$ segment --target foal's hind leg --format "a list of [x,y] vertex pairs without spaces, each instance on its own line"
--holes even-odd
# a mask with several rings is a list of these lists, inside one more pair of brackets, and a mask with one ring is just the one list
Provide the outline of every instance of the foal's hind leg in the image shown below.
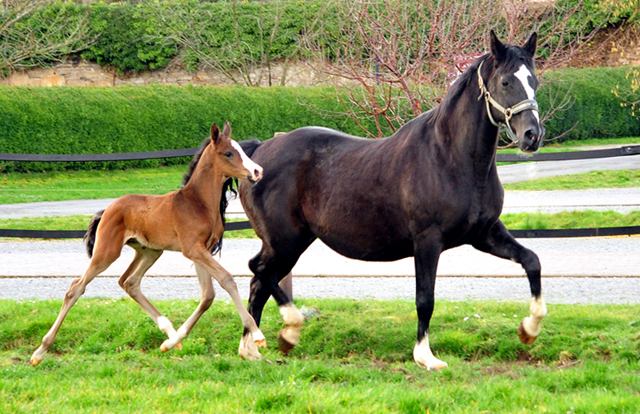
[[85,291],[87,285],[99,274],[105,271],[120,255],[121,244],[116,244],[112,246],[108,246],[105,250],[95,248],[93,257],[88,268],[82,277],[74,280],[64,298],[62,308],[56,320],[48,333],[43,337],[41,346],[33,353],[30,362],[33,366],[37,366],[42,360],[54,342],[58,331],[70,309]]
[[215,292],[211,282],[211,278],[206,271],[196,264],[196,270],[202,293],[201,300],[195,311],[179,328],[169,339],[165,340],[161,346],[161,351],[166,352],[178,346],[188,335],[202,315],[210,308],[215,296]]
[[542,319],[546,316],[547,312],[546,305],[541,293],[541,268],[539,260],[536,254],[530,250],[524,247],[515,240],[507,230],[502,222],[498,221],[491,229],[486,239],[473,244],[476,249],[489,253],[498,257],[512,260],[522,265],[526,272],[529,281],[532,296],[530,304],[530,316],[523,319],[518,329],[518,335],[521,342],[528,344],[532,344],[540,333],[540,327]]
[[[175,335],[176,331],[169,319],[162,315],[144,295],[141,290],[140,283],[142,278],[148,270],[159,258],[164,251],[146,248],[145,250],[139,245],[132,246],[136,253],[133,261],[123,275],[119,278],[119,284],[142,308],[154,321],[163,332],[170,338]],[[175,347],[177,349],[182,349],[182,344],[178,343]]]

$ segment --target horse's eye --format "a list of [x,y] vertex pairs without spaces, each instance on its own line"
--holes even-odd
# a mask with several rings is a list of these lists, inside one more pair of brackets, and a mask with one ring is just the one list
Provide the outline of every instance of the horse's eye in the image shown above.
[[233,157],[233,153],[229,151],[227,153],[226,151],[223,155],[227,158],[231,158]]
[[501,83],[503,87],[505,87],[509,86],[509,81],[506,79],[502,79]]

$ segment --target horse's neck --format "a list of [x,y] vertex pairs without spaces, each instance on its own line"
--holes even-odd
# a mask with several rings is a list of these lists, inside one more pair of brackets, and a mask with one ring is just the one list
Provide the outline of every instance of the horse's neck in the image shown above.
[[445,117],[440,117],[439,121],[445,125],[452,141],[451,150],[456,152],[455,157],[459,160],[468,159],[473,167],[476,178],[485,180],[491,169],[495,167],[495,157],[498,139],[498,129],[491,123],[487,114],[484,99],[478,100],[477,77],[473,78],[456,103],[449,108],[443,108],[449,115]]

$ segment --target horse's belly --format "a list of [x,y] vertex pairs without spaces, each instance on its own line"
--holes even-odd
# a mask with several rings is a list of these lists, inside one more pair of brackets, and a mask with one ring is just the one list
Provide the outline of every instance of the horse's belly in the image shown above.
[[354,259],[368,261],[393,261],[402,259],[413,255],[413,242],[398,240],[389,244],[388,240],[373,239],[366,235],[360,235],[349,237],[336,237],[333,235],[318,235],[318,238],[333,250],[342,255]]

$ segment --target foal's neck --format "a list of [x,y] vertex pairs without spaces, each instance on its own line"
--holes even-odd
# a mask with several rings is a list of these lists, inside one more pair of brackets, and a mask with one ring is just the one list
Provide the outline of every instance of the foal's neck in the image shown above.
[[191,177],[182,190],[185,195],[190,198],[197,198],[199,202],[211,209],[218,208],[222,195],[222,188],[226,178],[219,170],[215,164],[216,160],[210,153],[208,148],[199,161]]

